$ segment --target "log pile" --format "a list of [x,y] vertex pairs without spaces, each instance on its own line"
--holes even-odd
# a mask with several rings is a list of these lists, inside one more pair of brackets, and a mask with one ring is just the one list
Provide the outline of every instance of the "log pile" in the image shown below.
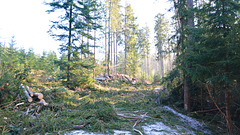
[[129,75],[123,74],[109,75],[109,76],[106,74],[104,74],[104,76],[99,73],[98,72],[98,76],[94,78],[96,80],[100,82],[108,82],[108,80],[112,79],[116,79],[123,80],[131,82],[132,80],[132,79]]
[[43,98],[44,97],[42,93],[32,92],[30,88],[28,87],[30,86],[25,85],[25,87],[22,83],[20,86],[22,88],[25,95],[29,103],[30,102],[36,101],[38,105],[39,104],[44,105],[45,106],[49,104],[47,103],[46,102]]
[[98,76],[94,78],[97,82],[101,83],[105,82],[106,83],[110,80],[112,79],[117,80],[119,80],[132,83],[134,85],[138,83],[151,84],[151,82],[146,80],[142,81],[138,78],[131,78],[129,75],[125,74],[121,74],[109,75],[109,76],[106,74],[102,75],[99,73],[98,72]]

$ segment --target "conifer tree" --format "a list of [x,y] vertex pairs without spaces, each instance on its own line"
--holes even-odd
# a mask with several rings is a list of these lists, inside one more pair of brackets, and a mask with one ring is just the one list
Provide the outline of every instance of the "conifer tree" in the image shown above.
[[129,72],[127,73],[132,76],[136,77],[139,70],[140,60],[139,47],[137,43],[137,24],[135,23],[136,19],[136,17],[134,17],[133,10],[131,6],[129,5],[126,6],[125,19],[125,39],[125,64],[126,64],[125,68],[125,72],[126,72],[128,68]]
[[[76,71],[76,67],[79,67],[75,65],[74,64],[73,55],[74,53],[78,52],[85,56],[85,59],[87,55],[89,60],[90,58],[90,54],[92,54],[89,48],[94,46],[90,44],[89,40],[94,40],[94,38],[91,34],[91,31],[100,28],[100,25],[95,23],[96,22],[95,20],[99,19],[99,16],[96,16],[96,13],[98,5],[96,1],[97,0],[84,1],[86,0],[80,1],[82,0],[66,0],[62,1],[58,0],[47,4],[51,6],[53,10],[48,10],[49,13],[54,12],[58,10],[61,10],[65,12],[65,15],[60,17],[60,20],[54,21],[52,21],[53,24],[49,32],[49,33],[57,39],[63,42],[60,46],[61,52],[63,53],[67,51],[68,62],[66,63],[65,63],[67,68],[66,73],[67,77],[67,86],[70,87],[71,83],[75,80],[70,80],[70,79]],[[79,37],[83,37],[82,38],[81,44],[79,44]],[[75,57],[82,57],[79,55],[75,55]],[[82,65],[86,68],[90,68],[85,65]],[[83,40],[85,36],[86,40]],[[80,59],[75,59],[78,60]],[[92,64],[94,63],[93,61]]]
[[167,24],[168,24],[164,16],[164,15],[159,13],[154,17],[156,18],[155,22],[155,26],[154,28],[156,36],[155,37],[156,42],[155,46],[157,47],[157,58],[160,62],[161,72],[162,79],[164,76],[164,66],[163,59],[164,55],[166,55],[167,51],[166,53],[166,48],[168,33],[168,28]]
[[239,12],[240,10],[239,1],[232,0],[228,1],[222,1],[214,0],[202,4],[201,6],[196,9],[196,13],[198,20],[197,26],[193,32],[194,43],[192,47],[193,51],[192,51],[186,55],[186,62],[191,64],[191,68],[186,68],[186,70],[193,81],[197,81],[203,83],[207,86],[210,93],[211,88],[217,87],[218,96],[223,95],[225,98],[225,104],[226,112],[219,110],[224,116],[226,120],[227,126],[227,130],[229,134],[233,134],[232,132],[233,124],[231,118],[231,98],[233,93],[237,93],[236,90],[236,86],[239,86],[239,77],[240,73],[238,69],[239,65],[239,54],[240,50],[239,33],[240,29],[239,20]]
[[141,59],[143,59],[144,60],[145,58],[145,80],[148,73],[149,75],[149,70],[148,59],[150,48],[150,43],[149,39],[150,37],[149,32],[150,32],[148,27],[147,26],[139,30],[138,31],[137,43],[139,47],[139,50],[141,55]]

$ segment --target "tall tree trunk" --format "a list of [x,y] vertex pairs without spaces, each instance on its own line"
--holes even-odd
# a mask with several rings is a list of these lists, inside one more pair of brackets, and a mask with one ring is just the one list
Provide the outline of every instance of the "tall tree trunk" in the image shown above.
[[[146,68],[147,74],[146,77],[149,76],[149,55],[147,55],[147,68]],[[146,78],[147,79],[147,78]]]
[[[2,64],[1,60],[2,56],[2,46],[0,42],[0,69],[2,69]],[[0,74],[2,73],[0,70]],[[3,75],[1,75],[1,76],[2,76]]]
[[161,75],[162,79],[161,77],[162,80],[164,76],[164,66],[163,57],[162,50],[160,54],[160,59],[161,71]]
[[[230,100],[229,89],[228,91],[229,87],[227,86],[225,86],[225,97],[226,113],[227,129],[229,135],[232,135],[232,122],[231,118],[230,105]],[[225,14],[225,1],[222,1],[222,16],[225,16],[226,12]],[[228,74],[229,76],[229,69],[228,65],[226,65],[225,70],[225,74]],[[226,30],[226,25],[224,22],[223,27],[223,29]],[[227,33],[224,33],[224,37],[225,39],[227,35],[225,34]]]
[[125,56],[124,65],[125,69],[124,67],[125,74],[127,74],[127,37],[126,33],[127,35],[126,31],[127,17],[126,13],[128,12],[126,10],[127,6],[126,4],[125,10],[125,14],[124,23],[125,23],[124,27],[124,31],[125,43]]
[[[93,74],[93,78],[95,78],[95,63],[96,49],[96,21],[95,19],[95,23],[94,36],[94,65]],[[96,16],[96,13],[94,11],[94,16]]]
[[115,63],[116,65],[116,41],[114,40],[116,40],[115,36],[116,38],[116,34],[114,31],[113,36],[113,51],[114,49],[113,56],[114,56],[113,59],[113,67],[114,65],[113,70],[113,74],[115,74],[116,70],[115,65],[116,67]]
[[109,28],[108,33],[109,31],[108,36],[108,63],[107,61],[108,65],[108,77],[110,74],[110,51],[111,37],[111,31],[110,33],[111,29],[111,21],[110,23],[111,16],[110,18],[111,14],[111,0],[110,0],[109,7],[110,5],[109,12],[109,21],[108,19],[109,23],[108,26],[109,24]]
[[[189,87],[190,83],[189,81],[190,79],[188,75],[185,75],[184,80],[184,109],[188,111],[190,111],[190,96]],[[187,0],[187,6],[189,11],[188,12],[189,12],[188,15],[189,13],[188,20],[188,26],[193,28],[194,26],[194,17],[192,11],[189,10],[192,10],[193,8],[193,0]],[[189,32],[188,34],[188,38],[187,36],[188,41],[191,41],[192,40],[192,36]],[[187,51],[191,50],[191,48],[188,44],[187,49]],[[190,68],[190,66],[188,65],[186,65],[186,68]]]
[[69,38],[68,43],[68,58],[67,73],[67,84],[69,88],[70,86],[70,62],[71,58],[70,60],[71,52],[71,39],[72,33],[71,35],[72,29],[72,15],[73,5],[72,7],[73,4],[71,0],[70,8],[70,12],[69,27],[69,36],[68,40]]
[[228,88],[226,88],[225,93],[225,99],[226,113],[227,128],[227,130],[229,135],[232,135],[232,122],[231,118],[230,105],[230,97],[229,93]]
[[84,46],[84,37],[83,39],[84,36],[82,34],[82,43],[81,47],[82,46],[81,51],[81,55],[80,55],[82,60],[83,57],[84,56],[82,50],[83,52]]
[[107,66],[108,56],[108,52],[107,39],[107,21],[108,23],[107,18],[107,14],[106,12],[105,21],[105,63],[106,61],[105,65],[106,63],[105,68],[105,73],[107,73]]
[[[87,37],[87,45],[88,55],[88,59],[90,59],[90,50],[89,37]],[[88,36],[90,32],[90,31],[89,27],[88,30]]]
[[118,61],[117,55],[118,53],[117,47],[118,49],[117,45],[118,47],[117,40],[117,36],[119,35],[116,35],[116,75],[117,73],[117,69],[118,65],[117,67]]
[[171,53],[169,53],[169,55],[168,59],[169,63],[168,62],[169,66],[169,72],[170,72],[172,68],[172,66],[171,62],[172,64],[171,59]]
[[201,111],[203,111],[203,100],[204,102],[203,96],[204,98],[203,93],[203,88],[201,88]]

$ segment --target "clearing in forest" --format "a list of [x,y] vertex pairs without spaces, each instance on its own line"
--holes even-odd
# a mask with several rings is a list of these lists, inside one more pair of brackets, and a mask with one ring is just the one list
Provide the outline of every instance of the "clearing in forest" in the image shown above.
[[[204,123],[177,112],[170,107],[159,104],[159,97],[164,98],[160,93],[164,90],[155,88],[160,86],[146,85],[136,85],[118,84],[118,81],[111,84],[99,85],[95,85],[95,87],[90,89],[81,89],[77,91],[69,90],[63,87],[50,88],[41,88],[39,91],[43,93],[45,101],[50,104],[42,107],[39,111],[37,106],[32,105],[29,110],[29,106],[33,103],[27,103],[27,101],[22,101],[25,103],[14,108],[13,112],[11,107],[8,108],[9,112],[8,113],[2,112],[3,121],[1,123],[5,128],[2,132],[25,134],[52,134],[57,133],[69,135],[76,134],[145,134],[149,135],[182,134],[211,134]],[[29,114],[25,114],[27,110]]]

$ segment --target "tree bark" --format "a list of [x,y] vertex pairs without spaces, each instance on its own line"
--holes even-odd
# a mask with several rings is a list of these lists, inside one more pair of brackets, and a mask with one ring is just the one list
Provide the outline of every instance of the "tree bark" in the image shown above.
[[111,37],[111,33],[110,35],[111,31],[111,21],[110,23],[111,16],[110,18],[111,14],[111,0],[110,0],[109,7],[110,7],[109,10],[109,19],[108,17],[109,21],[108,19],[109,23],[108,26],[109,24],[109,28],[108,33],[109,31],[108,36],[108,63],[107,61],[108,65],[108,76],[110,76],[110,51]]
[[126,4],[125,7],[126,5],[125,9],[125,13],[124,24],[125,22],[124,29],[124,34],[125,40],[124,38],[125,42],[125,56],[124,65],[125,69],[124,67],[125,73],[126,75],[127,73],[127,37],[126,33],[127,35],[126,31],[126,27],[127,21],[126,23],[127,19],[127,13],[126,15],[127,11],[127,8],[126,10],[127,6]]
[[114,31],[113,36],[113,74],[117,73],[116,72],[116,66],[115,68],[116,64],[116,34]]
[[67,73],[67,84],[69,88],[70,86],[70,62],[71,58],[70,60],[71,52],[71,39],[72,33],[71,35],[72,29],[72,15],[73,5],[72,7],[73,4],[71,0],[70,8],[70,12],[69,25],[69,36],[68,40],[69,38],[68,43],[68,49],[67,47],[68,51],[68,58]]
[[161,77],[162,80],[164,76],[164,65],[163,58],[162,49],[160,55],[160,59],[161,71],[161,75],[162,79]]
[[226,112],[226,116],[227,126],[227,130],[229,135],[232,135],[232,122],[231,118],[230,105],[230,97],[229,92],[226,88],[225,94],[225,98]]
[[203,88],[201,88],[201,111],[203,111]]
[[33,94],[33,93],[27,85],[25,87],[27,91],[32,98]]
[[22,83],[21,85],[20,85],[23,90],[24,93],[28,101],[28,102],[32,102],[33,100],[31,96],[30,96],[28,92],[23,85]]
[[106,12],[105,21],[105,60],[106,64],[105,66],[105,73],[107,73],[107,66],[106,65],[107,65],[108,57],[108,52],[107,39],[107,14]]
[[117,66],[118,62],[118,58],[117,57],[118,51],[117,47],[118,49],[117,45],[118,47],[117,41],[118,33],[116,36],[116,75],[118,72]]
[[[190,83],[189,81],[190,79],[188,75],[185,75],[184,80],[184,109],[188,111],[190,111],[190,96],[189,87]],[[194,22],[193,24],[194,18],[192,11],[189,10],[192,10],[193,8],[193,0],[187,0],[187,6],[189,11],[188,12],[189,12],[188,21],[188,26],[193,28],[194,26]],[[188,41],[192,41],[193,40],[192,38],[192,34],[190,33],[188,33],[188,38],[187,36]],[[187,47],[187,51],[190,51],[191,50],[191,46],[188,45]],[[191,67],[188,65],[186,65],[187,70],[189,68]]]

